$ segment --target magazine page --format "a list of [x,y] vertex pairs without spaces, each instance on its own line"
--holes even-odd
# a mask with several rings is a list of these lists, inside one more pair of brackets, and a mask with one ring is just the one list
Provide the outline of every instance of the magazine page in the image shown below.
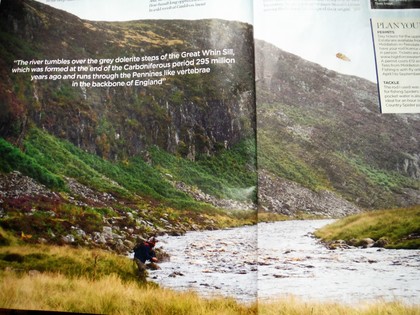
[[227,310],[254,312],[257,289],[256,208],[255,95],[252,3],[247,0],[224,1],[192,0],[165,1],[98,0],[2,0],[0,7],[0,275],[0,309],[9,309],[121,314],[174,314],[173,309],[183,314],[222,313]]
[[[383,9],[381,0],[374,3],[356,0],[259,0],[254,2],[254,16],[257,112],[257,141],[259,184],[259,260],[258,297],[278,307],[288,303],[297,309],[307,303],[322,314],[353,313],[360,304],[388,313],[407,313],[407,309],[393,310],[387,302],[396,301],[418,310],[419,280],[419,242],[420,184],[419,151],[420,119],[418,108],[418,30],[419,11],[415,9]],[[394,113],[384,110],[392,107],[386,99],[392,94],[397,95],[402,108],[409,109]],[[388,59],[391,48],[397,47],[400,60]],[[400,73],[389,75],[391,65],[379,66],[388,62]],[[404,70],[406,59],[413,64],[412,70]],[[271,310],[264,303],[260,303],[260,311]],[[398,44],[385,42],[392,37]],[[413,5],[418,1],[406,1]]]

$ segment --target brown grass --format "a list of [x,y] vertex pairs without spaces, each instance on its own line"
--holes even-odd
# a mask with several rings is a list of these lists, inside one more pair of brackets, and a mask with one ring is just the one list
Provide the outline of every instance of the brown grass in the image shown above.
[[420,315],[420,308],[417,306],[410,306],[397,302],[386,302],[380,301],[373,303],[350,306],[337,303],[328,303],[306,302],[293,297],[287,297],[270,302],[264,302],[259,304],[259,314],[262,315]]
[[152,285],[140,286],[134,282],[124,283],[116,276],[112,275],[96,280],[90,280],[85,278],[69,279],[61,275],[51,274],[18,275],[12,271],[1,273],[2,281],[0,285],[0,308],[35,310],[50,310],[71,312],[113,314],[142,314],[153,315],[170,314],[174,315],[181,314],[207,314],[211,315],[222,314],[228,315],[233,314],[257,314],[255,306],[242,305],[232,299],[226,298],[202,299],[192,292],[180,293],[165,289],[158,288]]
[[378,302],[373,304],[350,306],[334,303],[326,303],[306,302],[293,297],[280,298],[275,301],[260,301],[260,303],[242,304],[230,298],[216,298],[206,299],[199,297],[195,292],[180,292],[159,288],[154,285],[145,285],[141,286],[133,282],[122,282],[119,277],[112,275],[96,280],[92,280],[84,278],[72,279],[56,274],[37,273],[20,275],[12,271],[2,271],[0,275],[2,281],[0,285],[0,308],[34,310],[49,310],[86,313],[117,314],[163,315],[167,314],[176,315],[188,314],[201,315],[229,315],[233,314],[246,315],[256,314],[267,315],[391,315],[420,315],[420,308],[416,306],[409,306],[396,302]]

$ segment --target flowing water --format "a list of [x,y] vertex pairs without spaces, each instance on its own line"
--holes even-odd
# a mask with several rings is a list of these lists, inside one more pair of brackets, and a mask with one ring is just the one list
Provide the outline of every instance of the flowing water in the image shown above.
[[330,220],[308,220],[270,223],[261,223],[257,226],[215,231],[191,232],[179,237],[161,236],[158,245],[171,255],[170,261],[160,263],[161,270],[149,272],[152,280],[166,287],[182,290],[193,290],[204,296],[217,295],[230,296],[242,301],[252,301],[258,298],[267,299],[288,295],[296,296],[306,300],[333,301],[344,303],[357,303],[362,301],[397,300],[412,304],[420,304],[420,250],[387,250],[375,248],[359,249],[329,250],[312,237],[312,231],[333,221]]
[[159,237],[158,247],[163,248],[171,257],[169,262],[163,262],[159,264],[161,269],[157,271],[148,271],[152,280],[159,283],[163,286],[183,290],[193,290],[204,296],[219,295],[229,296],[248,301],[256,300],[257,293],[257,226],[252,226],[234,229],[198,232],[188,232],[185,236],[175,237],[165,236]]

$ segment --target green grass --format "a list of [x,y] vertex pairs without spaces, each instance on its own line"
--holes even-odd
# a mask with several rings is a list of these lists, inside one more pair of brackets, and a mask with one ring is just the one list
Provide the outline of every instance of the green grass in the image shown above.
[[[37,243],[41,240],[50,244],[63,244],[62,237],[72,234],[77,245],[86,246],[85,240],[70,227],[75,226],[90,234],[102,230],[105,218],[123,216],[128,212],[132,213],[134,219],[124,222],[139,234],[147,234],[158,228],[166,228],[162,220],[168,221],[171,227],[181,232],[191,228],[210,229],[230,227],[256,223],[256,211],[239,209],[225,211],[214,206],[209,203],[199,202],[175,187],[175,182],[180,181],[218,197],[249,201],[255,200],[256,173],[252,163],[252,143],[245,143],[231,150],[226,150],[213,158],[207,157],[195,162],[176,157],[155,147],[151,149],[152,163],[148,163],[139,156],[120,161],[110,161],[84,151],[39,129],[34,128],[29,130],[21,150],[0,137],[0,173],[17,170],[43,184],[59,194],[39,195],[23,195],[16,198],[6,197],[1,205],[6,215],[0,219],[0,226],[18,237],[21,233],[32,236],[25,241],[29,243]],[[78,195],[69,190],[66,177],[74,179],[92,190],[92,198]],[[114,197],[99,205],[95,203],[95,197],[108,193]],[[136,223],[140,220],[146,220],[152,224],[154,228]],[[0,235],[0,243],[9,244],[9,239]],[[73,198],[87,204],[78,206],[72,202]]]
[[38,129],[33,128],[29,133],[25,143],[25,154],[35,160],[49,170],[49,171],[62,177],[66,176],[77,179],[81,183],[100,191],[112,191],[124,195],[130,196],[128,191],[97,170],[102,163],[112,164],[94,155],[86,153],[67,142],[56,138]]
[[[3,209],[8,215],[0,219],[0,226],[10,231],[15,231],[15,235],[23,233],[31,236],[28,242],[37,242],[40,238],[60,243],[62,236],[71,234],[75,238],[75,242],[80,245],[84,244],[83,237],[77,234],[71,227],[77,226],[87,233],[91,233],[103,230],[104,220],[104,216],[101,208],[83,207],[67,203],[58,198],[49,198],[41,196],[21,196],[23,197],[5,199],[3,203]],[[127,221],[126,225],[133,227],[134,223]]]
[[370,238],[374,240],[386,239],[388,243],[387,248],[397,248],[420,249],[420,206],[414,206],[409,208],[405,208],[388,210],[377,210],[351,216],[345,218],[335,222],[315,232],[315,235],[325,241],[340,240],[348,241],[352,239],[360,240],[366,238]]
[[[168,221],[170,226],[182,232],[194,226],[201,229],[215,229],[256,223],[256,211],[239,209],[225,211],[207,203],[197,201],[182,191],[177,189],[174,182],[181,181],[198,189],[211,188],[210,193],[217,197],[229,197],[249,201],[253,199],[256,171],[247,163],[252,155],[248,146],[243,145],[231,150],[227,150],[214,158],[204,158],[197,162],[187,161],[156,148],[151,148],[152,163],[147,163],[140,157],[112,162],[84,151],[66,141],[60,140],[39,129],[31,129],[23,143],[25,149],[21,150],[0,138],[0,172],[8,172],[16,169],[60,193],[53,195],[22,195],[17,198],[5,197],[2,207],[7,216],[1,217],[0,226],[17,236],[23,233],[32,237],[25,240],[29,243],[36,243],[41,239],[51,244],[63,244],[62,237],[72,234],[77,245],[86,247],[85,240],[70,227],[75,225],[87,233],[93,233],[102,230],[105,218],[123,216],[128,212],[132,213],[134,219],[124,223],[140,234],[152,232],[153,228],[136,223],[139,220],[147,220],[156,228],[166,228],[162,220]],[[85,200],[83,196],[75,195],[67,185],[66,177],[72,178],[91,189],[93,194]],[[106,192],[114,197],[99,205],[92,200]],[[74,205],[73,199],[79,200],[87,205]],[[231,173],[224,166],[224,161],[232,167]],[[6,238],[1,237],[0,242],[9,243]]]
[[323,174],[315,169],[305,161],[305,157],[301,156],[299,145],[287,139],[280,138],[270,131],[261,131],[258,135],[258,161],[259,167],[263,168],[280,177],[291,180],[298,183],[307,188],[317,191],[330,187],[331,185]]
[[210,157],[202,156],[195,162],[169,154],[161,149],[154,147],[150,150],[153,163],[155,167],[165,174],[170,174],[175,180],[184,182],[189,185],[198,187],[204,192],[217,197],[245,201],[256,201],[256,188],[257,179],[254,141],[250,140],[245,140],[231,150],[223,150],[215,156]]
[[[58,139],[34,127],[29,133],[24,143],[25,150],[22,152],[3,139],[0,139],[0,151],[2,152],[1,171],[8,172],[16,169],[50,187],[66,191],[63,177],[71,177],[83,184],[101,192],[109,192],[128,198],[137,195],[150,199],[159,201],[180,209],[192,208],[210,210],[210,206],[196,201],[190,196],[174,187],[172,181],[176,180],[198,188],[205,192],[217,197],[251,201],[256,199],[255,194],[256,179],[255,160],[255,151],[251,141],[244,142],[231,150],[226,150],[214,157],[202,157],[197,163],[170,154],[156,147],[150,148],[153,164],[149,164],[140,157],[135,157],[122,161],[110,161],[84,151],[66,141]],[[173,178],[167,178],[169,173]]]
[[56,246],[38,245],[21,245],[19,240],[15,239],[14,244],[6,246],[0,246],[0,270],[10,269],[21,273],[25,273],[34,270],[41,272],[55,273],[63,275],[68,278],[73,278],[84,277],[90,279],[100,279],[111,274],[115,275],[124,281],[145,281],[145,274],[140,279],[137,273],[137,269],[129,257],[120,256],[98,249],[89,249],[75,248],[64,246],[60,247]]
[[65,185],[63,179],[47,169],[34,158],[22,152],[18,149],[2,138],[0,138],[0,154],[1,158],[0,169],[1,172],[9,172],[15,170],[17,170],[26,175],[35,179],[48,187],[53,188],[60,189],[64,189]]
[[360,158],[352,158],[340,155],[341,158],[349,162],[356,170],[356,172],[363,174],[372,185],[377,186],[386,191],[398,190],[402,187],[410,187],[416,189],[420,188],[420,182],[411,178],[405,177],[398,173],[380,169],[374,167],[367,164]]

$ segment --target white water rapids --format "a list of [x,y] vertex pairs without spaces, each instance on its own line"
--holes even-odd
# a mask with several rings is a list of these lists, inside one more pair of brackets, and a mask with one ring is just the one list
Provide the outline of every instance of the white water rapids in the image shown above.
[[257,298],[262,299],[270,299],[290,295],[296,296],[304,300],[333,301],[344,303],[355,303],[382,300],[390,301],[396,300],[411,304],[420,304],[420,250],[387,250],[375,248],[361,249],[329,250],[310,235],[315,230],[333,221],[327,220],[308,220],[306,221],[290,221],[271,223],[261,223],[256,226],[214,231],[190,232],[181,237],[161,236],[158,245],[171,255],[170,261],[160,263],[161,270],[149,271],[150,279],[165,287],[181,290],[193,290],[203,296],[220,295],[232,297],[242,301],[253,301]]

